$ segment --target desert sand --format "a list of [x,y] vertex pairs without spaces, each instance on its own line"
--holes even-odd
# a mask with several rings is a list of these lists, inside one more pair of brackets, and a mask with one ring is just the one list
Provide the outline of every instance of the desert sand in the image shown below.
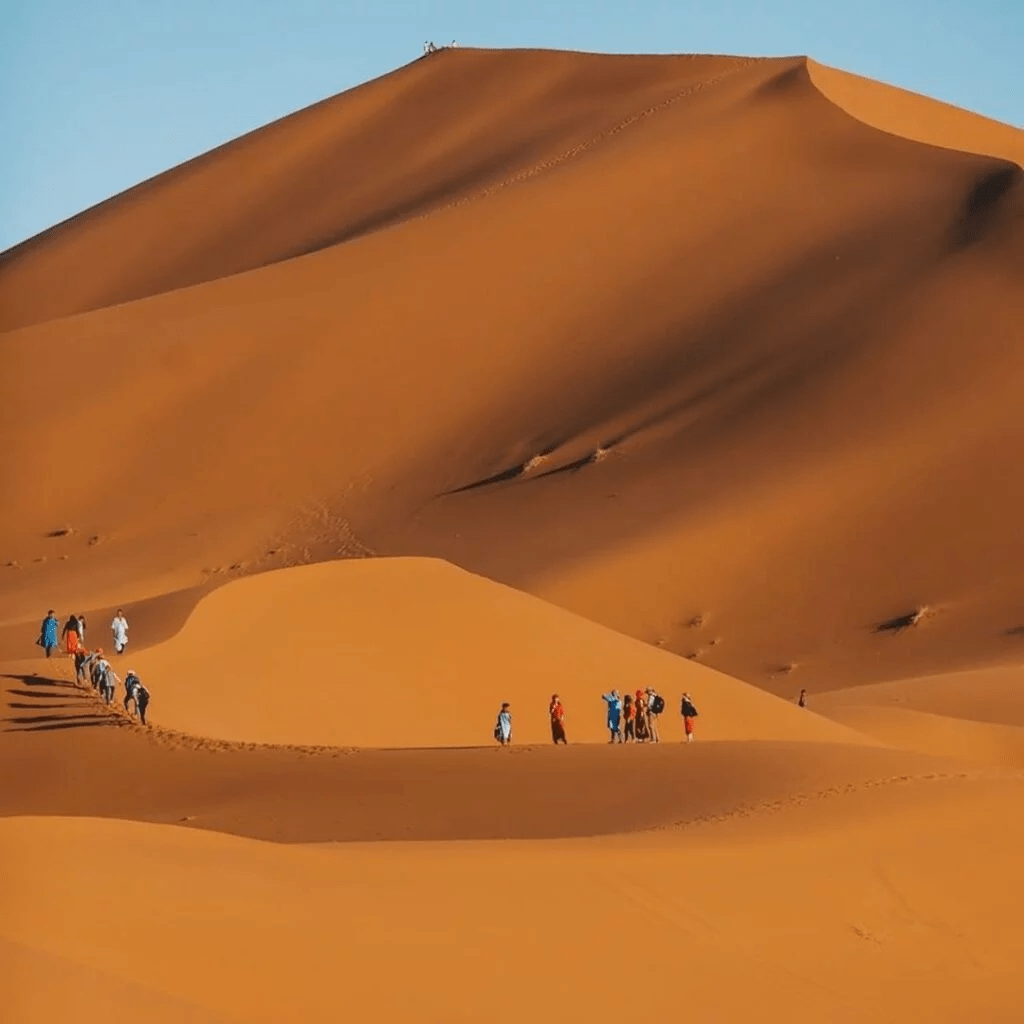
[[[0,986],[12,1021],[175,1021],[624,1019],[686,1015],[692,1021],[1016,1021],[1021,1003],[1018,866],[1024,850],[1024,638],[1020,378],[1024,365],[1024,132],[801,58],[665,57],[460,49],[439,52],[205,154],[0,254],[0,679],[7,708],[0,743]],[[67,657],[45,660],[32,644],[46,608],[88,614],[87,643],[109,645],[108,622],[121,605],[133,628],[117,674],[136,669],[154,695],[147,728],[76,683]],[[608,745],[602,691],[656,687],[667,699],[660,745]],[[551,746],[545,706],[554,691],[566,702],[569,747]],[[514,712],[512,747],[492,743],[494,715],[506,699]],[[677,707],[688,690],[700,710],[694,743],[685,744]]]

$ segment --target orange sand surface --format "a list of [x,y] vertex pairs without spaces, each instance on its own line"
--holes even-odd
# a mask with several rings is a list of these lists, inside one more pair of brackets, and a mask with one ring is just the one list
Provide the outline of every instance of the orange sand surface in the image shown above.
[[[1020,1019],[1024,753],[1024,579],[1021,379],[1024,372],[1024,132],[800,57],[627,56],[461,49],[439,52],[205,154],[0,254],[0,985],[4,1024],[68,1021],[585,1020],[1014,1022]],[[87,644],[108,647],[113,610],[124,607],[132,628],[117,674],[136,669],[154,695],[147,728],[76,683],[67,657],[45,660],[33,644],[45,609],[88,614]],[[660,745],[607,745],[601,691],[656,687],[667,699]],[[551,746],[545,708],[553,691],[565,701],[569,747]],[[514,745],[498,749],[490,732],[501,701],[512,703]],[[700,708],[695,743],[681,743],[681,692]]]

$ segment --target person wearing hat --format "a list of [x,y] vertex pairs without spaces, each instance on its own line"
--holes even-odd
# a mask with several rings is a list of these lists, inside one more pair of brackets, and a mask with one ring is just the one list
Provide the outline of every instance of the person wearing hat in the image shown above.
[[495,737],[501,745],[506,745],[511,743],[512,719],[509,702],[504,702],[501,706],[496,722],[494,732]]
[[553,741],[556,745],[560,742],[567,745],[567,740],[564,727],[565,710],[557,694],[553,694],[549,708],[549,714]]

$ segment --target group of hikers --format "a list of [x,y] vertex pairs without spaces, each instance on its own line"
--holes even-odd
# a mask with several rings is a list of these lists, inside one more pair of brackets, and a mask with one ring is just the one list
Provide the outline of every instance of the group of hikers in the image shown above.
[[[609,743],[642,742],[660,742],[658,722],[666,707],[665,698],[649,687],[623,697],[615,690],[601,696],[607,707],[607,725],[610,735]],[[565,709],[557,694],[553,694],[548,711],[553,743],[567,744],[565,725]],[[509,702],[504,702],[499,711],[494,729],[494,738],[503,746],[512,743],[512,716]],[[684,693],[681,698],[680,713],[683,719],[686,742],[692,742],[694,733],[694,721],[699,714],[689,693]]]
[[[117,684],[121,682],[101,648],[90,651],[85,646],[86,616],[71,614],[62,629],[54,611],[50,609],[40,628],[40,634],[36,643],[44,649],[47,658],[52,657],[59,645],[59,640],[64,640],[66,653],[74,659],[77,683],[83,686],[87,680],[107,704],[114,702]],[[125,693],[123,701],[124,710],[131,715],[137,714],[142,724],[146,725],[146,713],[151,695],[134,671],[128,670],[124,681]],[[122,609],[118,609],[111,623],[114,649],[119,656],[124,653],[128,643],[128,623]]]

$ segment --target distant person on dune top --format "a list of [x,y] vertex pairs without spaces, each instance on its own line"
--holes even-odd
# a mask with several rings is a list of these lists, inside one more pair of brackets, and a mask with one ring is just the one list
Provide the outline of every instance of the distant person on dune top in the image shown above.
[[495,737],[501,745],[506,745],[511,743],[512,719],[509,702],[505,702],[501,706],[496,722],[494,732]]
[[65,640],[66,644],[66,652],[73,656],[77,651],[80,640],[78,628],[79,623],[77,618],[73,613],[62,628],[61,635]]
[[59,623],[52,608],[41,623],[39,639],[35,642],[44,649],[47,658],[51,657],[58,644],[58,633]]
[[549,708],[549,714],[553,741],[556,745],[560,742],[563,744],[567,744],[566,736],[564,727],[565,711],[563,706],[559,699],[558,695],[554,693]]
[[798,700],[798,706],[802,708],[807,708],[807,693],[806,689],[801,689],[800,694]]
[[635,738],[637,742],[644,742],[649,738],[647,714],[648,709],[646,697],[641,690],[636,690],[634,701],[635,715]]
[[647,690],[647,721],[648,731],[651,741],[656,743],[660,742],[660,736],[658,730],[658,720],[665,707],[664,698],[658,694],[650,686]]
[[699,714],[691,698],[689,693],[684,693],[681,702],[681,714],[683,718],[686,738],[686,742],[692,742],[693,738],[694,720]]
[[623,703],[623,717],[624,721],[623,736],[622,742],[635,741],[635,709],[632,696],[626,693]]
[[122,654],[128,642],[128,632],[129,626],[122,609],[118,609],[116,615],[111,624],[114,646],[116,654]]
[[610,743],[622,742],[621,725],[621,708],[622,702],[617,690],[613,689],[609,694],[603,694],[602,699],[607,703],[607,727],[610,733]]

